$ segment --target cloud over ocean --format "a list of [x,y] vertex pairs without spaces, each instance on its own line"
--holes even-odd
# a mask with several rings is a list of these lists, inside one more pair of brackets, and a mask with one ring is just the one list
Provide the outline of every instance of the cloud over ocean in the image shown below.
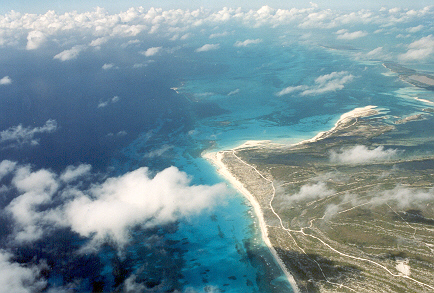
[[[417,114],[434,100],[431,91],[411,87],[381,65],[385,61],[396,61],[421,71],[434,61],[432,24],[434,6],[341,10],[308,3],[303,7],[239,7],[235,7],[209,8],[185,8],[127,7],[118,11],[90,7],[59,12],[52,6],[38,14],[16,8],[0,16],[0,166],[0,287],[11,292],[119,291],[170,292],[294,292],[262,240],[256,217],[247,201],[230,187],[201,156],[204,151],[228,149],[250,140],[270,140],[289,144],[313,137],[319,132],[331,129],[341,115],[359,107],[375,105],[387,112],[387,119]],[[329,163],[358,164],[368,161],[389,161],[402,152],[410,154],[415,151],[410,145],[399,149],[356,145],[337,149],[329,154]],[[286,204],[295,204],[303,198],[322,198],[333,192],[323,179],[307,183],[289,198]],[[424,202],[432,197],[432,190],[412,192],[400,185],[391,191],[380,194],[377,201],[396,200],[404,205],[414,199]],[[433,133],[427,121],[421,120],[428,137]],[[416,125],[408,123],[407,133],[416,133]],[[340,211],[330,206],[329,217]]]

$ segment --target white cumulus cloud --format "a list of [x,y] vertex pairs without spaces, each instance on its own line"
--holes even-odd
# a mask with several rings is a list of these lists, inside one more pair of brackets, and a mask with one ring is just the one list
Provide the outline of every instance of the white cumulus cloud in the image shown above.
[[41,269],[43,265],[37,266],[38,265],[24,266],[12,261],[13,255],[6,251],[0,249],[0,287],[3,292],[12,292],[23,293],[40,292],[44,289],[47,283],[45,279],[41,278]]
[[356,164],[369,163],[375,161],[382,161],[389,160],[393,158],[398,155],[398,150],[394,149],[386,149],[386,151],[382,145],[374,149],[370,149],[366,146],[362,145],[357,145],[347,149],[343,149],[339,151],[332,151],[330,154],[330,161],[332,162],[348,164]]
[[81,45],[77,45],[71,48],[72,49],[65,50],[54,56],[53,59],[57,59],[63,62],[64,61],[75,59],[76,59],[81,52],[86,49],[86,46]]
[[225,185],[207,186],[189,186],[190,180],[186,174],[181,172],[176,167],[170,167],[151,178],[148,168],[141,168],[117,178],[110,178],[99,186],[95,186],[89,191],[89,195],[84,194],[76,198],[65,207],[65,214],[72,229],[81,235],[87,237],[91,236],[96,240],[102,240],[109,236],[120,244],[125,243],[128,236],[128,228],[138,224],[147,227],[152,227],[156,225],[172,222],[182,217],[188,216],[214,204],[217,197],[225,193]]
[[9,174],[14,170],[15,170],[16,164],[16,162],[14,162],[7,160],[3,160],[0,164],[0,180],[5,176]]
[[219,49],[220,45],[218,44],[206,44],[201,47],[196,49],[195,51],[198,52],[204,52],[208,51],[215,50]]
[[27,36],[27,42],[26,49],[29,50],[33,50],[39,48],[41,44],[42,44],[46,41],[46,37],[44,33],[40,31],[30,31]]
[[408,47],[408,51],[406,53],[399,55],[399,59],[403,61],[424,60],[433,55],[434,53],[434,39],[433,35],[429,35],[411,43]]
[[92,40],[90,44],[89,45],[89,46],[96,47],[100,46],[104,44],[108,41],[108,37],[102,37],[98,38],[94,40]]
[[12,83],[12,79],[8,76],[4,76],[4,77],[0,79],[0,85],[8,85]]
[[[39,239],[50,229],[62,227],[70,227],[72,231],[91,240],[88,247],[96,247],[108,239],[121,246],[128,241],[129,229],[135,226],[152,227],[169,223],[199,213],[204,209],[214,206],[228,191],[224,183],[211,186],[203,185],[192,185],[191,180],[186,173],[180,171],[175,167],[170,167],[154,175],[148,168],[144,167],[117,177],[111,177],[100,183],[93,183],[90,187],[83,189],[81,181],[88,177],[91,167],[90,165],[71,166],[59,175],[51,171],[43,169],[32,171],[30,166],[14,166],[9,161],[1,163],[0,168],[9,173],[15,168],[14,175],[9,185],[17,190],[18,196],[12,200],[5,210],[15,222],[14,240],[18,242],[27,242]],[[57,198],[63,198],[65,202],[55,204]]]
[[163,47],[151,47],[153,48],[148,48],[147,50],[142,52],[142,54],[146,56],[147,57],[153,56],[157,54],[162,48]]
[[87,164],[82,164],[78,166],[68,166],[65,170],[60,176],[60,180],[68,183],[78,179],[90,173],[91,169],[91,165]]
[[[225,7],[218,11],[199,9],[193,11],[187,9],[167,10],[151,8],[147,10],[142,7],[132,8],[120,13],[111,14],[101,8],[81,13],[73,12],[58,14],[53,11],[49,11],[45,14],[35,14],[11,12],[5,15],[1,23],[0,45],[15,46],[22,43],[27,38],[26,48],[30,50],[38,48],[42,44],[48,41],[67,43],[65,37],[70,36],[76,32],[80,38],[86,35],[90,47],[98,47],[115,38],[123,38],[140,37],[145,31],[149,34],[161,34],[160,36],[175,40],[190,37],[194,33],[188,30],[200,29],[205,33],[210,33],[210,38],[224,36],[227,32],[205,31],[209,28],[222,28],[221,24],[230,23],[250,27],[270,26],[268,27],[287,26],[304,28],[327,29],[346,26],[355,27],[359,25],[374,25],[381,28],[391,27],[397,24],[406,23],[415,23],[422,19],[428,22],[421,24],[427,28],[433,13],[432,7],[428,6],[419,10],[403,10],[391,9],[391,13],[387,13],[387,9],[383,11],[372,11],[364,9],[357,11],[345,12],[329,9],[322,9],[314,4],[307,8],[275,9],[268,6],[264,6],[256,10],[245,10],[241,8],[229,8]],[[367,35],[366,31],[351,32],[347,31],[341,33],[339,38],[352,39]],[[421,29],[415,26],[414,30]]]

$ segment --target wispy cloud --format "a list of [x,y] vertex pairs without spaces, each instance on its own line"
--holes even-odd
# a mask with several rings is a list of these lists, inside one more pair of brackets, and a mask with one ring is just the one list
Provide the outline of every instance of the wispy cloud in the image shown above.
[[373,194],[369,202],[370,205],[377,206],[382,205],[386,203],[392,203],[400,209],[416,208],[420,208],[426,205],[426,203],[431,202],[434,198],[434,187],[426,190],[406,187],[405,186],[397,185],[395,188],[381,192],[379,195],[377,191],[376,194]]
[[235,95],[239,93],[240,93],[240,89],[234,89],[236,90],[231,91],[226,95],[230,96]]
[[413,188],[400,185],[396,185],[393,189],[383,190],[381,191],[377,189],[368,191],[366,195],[361,197],[357,194],[347,193],[343,196],[340,203],[327,205],[325,210],[323,219],[328,220],[335,216],[344,209],[343,206],[348,206],[349,203],[353,206],[362,206],[366,208],[382,206],[387,204],[386,209],[396,209],[397,211],[411,209],[423,209],[430,202],[434,199],[434,188],[424,189]]
[[174,148],[170,145],[163,145],[163,146],[146,154],[145,157],[147,158],[151,158],[160,157],[165,153]]
[[35,145],[39,145],[39,140],[35,136],[40,134],[47,133],[51,133],[57,130],[58,126],[55,120],[50,119],[46,121],[45,125],[38,127],[23,127],[20,123],[18,126],[14,126],[10,128],[0,132],[0,143],[10,143],[13,145],[17,144],[20,145],[26,144]]
[[292,93],[292,92],[301,91],[307,90],[309,87],[304,85],[300,85],[298,86],[293,86],[287,87],[280,91],[275,95],[280,96],[281,96]]
[[236,47],[246,47],[253,44],[258,44],[262,42],[262,39],[248,39],[244,41],[238,41],[233,45]]
[[285,88],[277,93],[275,94],[278,96],[282,96],[291,93],[296,92],[300,92],[300,95],[304,96],[309,95],[314,95],[341,90],[343,89],[345,84],[353,80],[354,76],[345,71],[340,72],[333,72],[329,74],[323,75],[315,79],[315,84],[312,86],[302,85],[296,86],[292,86]]
[[336,32],[337,36],[337,39],[347,40],[351,40],[367,36],[368,34],[367,32],[361,31],[349,32],[348,30],[344,29],[343,29]]
[[209,36],[210,39],[222,37],[228,36],[229,34],[229,32],[225,31],[224,32],[218,33],[214,33]]
[[118,96],[114,96],[113,98],[105,100],[100,100],[98,106],[96,107],[101,108],[102,108],[106,107],[111,104],[116,103],[120,101],[120,97]]
[[288,200],[292,202],[297,202],[303,200],[312,200],[314,199],[326,197],[331,195],[335,193],[335,191],[327,187],[326,183],[322,182],[318,182],[313,184],[308,184],[301,187],[298,193],[288,196]]
[[411,33],[415,33],[421,31],[424,27],[424,25],[418,25],[418,26],[407,28],[406,30]]
[[218,44],[206,44],[201,47],[196,49],[195,51],[198,52],[204,52],[208,51],[215,50],[219,49],[220,45]]
[[379,60],[383,61],[387,60],[390,60],[392,57],[393,56],[382,47],[378,47],[366,53],[362,52],[359,52],[354,55],[356,59]]

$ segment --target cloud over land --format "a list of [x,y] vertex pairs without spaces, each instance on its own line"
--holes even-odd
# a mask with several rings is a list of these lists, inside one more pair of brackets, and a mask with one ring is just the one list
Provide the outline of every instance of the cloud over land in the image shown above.
[[398,150],[394,149],[386,149],[386,151],[382,145],[374,149],[370,149],[363,145],[357,145],[347,149],[343,149],[339,151],[332,151],[330,154],[330,162],[349,164],[358,164],[369,163],[377,161],[384,161],[389,160],[393,158],[398,155]]

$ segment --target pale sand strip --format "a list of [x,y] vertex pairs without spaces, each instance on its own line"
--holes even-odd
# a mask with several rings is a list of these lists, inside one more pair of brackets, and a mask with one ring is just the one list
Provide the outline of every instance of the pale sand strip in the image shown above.
[[[337,130],[345,125],[349,122],[354,119],[376,115],[380,113],[378,110],[374,110],[377,106],[370,105],[363,107],[354,109],[340,116],[339,120],[335,123],[334,127],[329,130],[320,132],[314,137],[306,140],[301,141],[292,145],[293,146],[301,145],[307,143],[311,143],[326,138]],[[232,149],[235,150],[244,149],[258,147],[267,147],[265,148],[281,147],[282,144],[275,143],[269,140],[249,140],[238,146]]]
[[[269,249],[278,264],[281,268],[293,288],[294,292],[298,293],[299,289],[294,278],[287,269],[283,262],[272,245],[268,237],[268,232],[261,208],[255,197],[251,194],[237,178],[233,176],[231,172],[227,169],[226,165],[222,162],[223,152],[201,154],[202,156],[216,166],[219,173],[234,187],[249,200],[259,221],[263,240]],[[332,129],[318,133],[315,137],[292,145],[294,146],[324,139],[342,127],[346,127],[349,122],[354,119],[371,116],[379,114],[379,111],[375,110],[376,106],[369,105],[361,108],[356,108],[340,116],[340,118]],[[264,146],[271,147],[279,144],[275,144],[268,140],[250,140],[230,151],[241,149]]]
[[354,109],[340,116],[340,119],[336,122],[334,127],[327,131],[320,132],[314,137],[310,139],[305,140],[295,144],[293,146],[309,143],[315,142],[328,137],[329,136],[341,127],[349,122],[354,119],[371,116],[379,114],[379,111],[375,110],[376,106],[369,105],[364,107]]
[[231,172],[227,169],[226,165],[222,162],[223,152],[219,152],[215,153],[206,153],[202,155],[202,156],[216,166],[219,174],[220,174],[235,188],[248,199],[253,208],[256,215],[259,221],[262,237],[263,241],[267,246],[278,264],[281,268],[287,278],[293,289],[294,293],[299,293],[299,290],[294,278],[287,269],[283,262],[278,255],[276,251],[272,245],[268,237],[268,232],[263,215],[262,210],[259,204],[255,198],[244,186],[237,178],[233,176]]
[[434,104],[434,102],[424,99],[423,99],[416,97],[413,99],[420,101],[431,104]]

